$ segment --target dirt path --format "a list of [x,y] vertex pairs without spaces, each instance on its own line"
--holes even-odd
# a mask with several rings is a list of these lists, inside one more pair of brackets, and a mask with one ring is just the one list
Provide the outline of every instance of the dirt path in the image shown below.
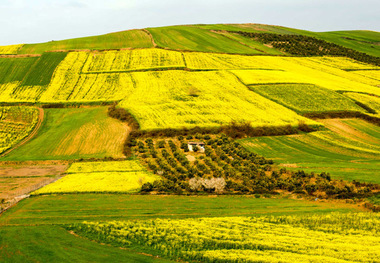
[[13,147],[9,149],[0,155],[0,159],[1,158],[7,155],[14,150],[20,147],[32,139],[37,133],[41,126],[44,119],[44,112],[42,108],[38,108],[39,112],[38,121],[35,127],[31,133],[25,138]]
[[155,42],[153,37],[151,33],[146,29],[142,29],[142,31],[143,31],[147,34],[148,34],[151,39],[153,46],[156,47],[158,46]]

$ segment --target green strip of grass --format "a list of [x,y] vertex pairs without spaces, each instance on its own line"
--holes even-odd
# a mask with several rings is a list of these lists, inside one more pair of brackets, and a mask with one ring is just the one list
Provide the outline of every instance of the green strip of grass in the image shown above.
[[158,258],[151,256],[142,254],[130,249],[122,249],[110,246],[106,246],[86,239],[75,236],[71,234],[63,228],[56,226],[38,226],[28,227],[22,226],[20,227],[0,227],[0,262],[68,262],[161,262],[171,262],[173,261]]
[[177,218],[200,217],[235,216],[250,216],[268,214],[274,215],[312,213],[320,213],[336,211],[348,211],[347,208],[336,207],[322,203],[285,199],[255,198],[251,196],[221,196],[217,197],[201,196],[161,196],[127,195],[95,194],[79,194],[77,195],[61,195],[39,196],[33,197],[22,201],[16,206],[3,214],[0,218],[0,225],[32,225],[55,224],[66,224],[87,221],[102,221],[159,218]]

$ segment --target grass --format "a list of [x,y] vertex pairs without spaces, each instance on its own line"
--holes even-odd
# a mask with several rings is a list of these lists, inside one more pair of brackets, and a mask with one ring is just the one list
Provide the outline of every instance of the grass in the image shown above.
[[4,58],[0,57],[0,84],[3,84],[11,82],[22,81],[25,76],[33,66],[35,64],[34,63],[39,59],[35,57],[17,58]]
[[73,193],[98,192],[112,192],[131,193],[140,191],[142,185],[147,182],[153,183],[155,181],[160,179],[160,177],[149,172],[148,173],[144,167],[142,167],[138,161],[128,160],[129,161],[115,162],[94,162],[73,164],[74,167],[69,169],[67,172],[68,174],[57,181],[42,188],[32,193],[32,194]]
[[171,196],[137,195],[95,194],[69,194],[63,195],[35,196],[22,201],[10,210],[0,216],[0,226],[21,225],[45,225],[78,223],[85,220],[93,222],[102,221],[161,218],[185,218],[239,216],[272,215],[279,215],[313,213],[343,212],[352,211],[352,207],[334,204],[287,199],[255,198],[251,196]]
[[48,52],[50,53],[44,53],[39,59],[32,69],[24,79],[22,85],[25,86],[39,86],[48,85],[50,82],[53,74],[56,68],[61,61],[66,57],[67,53],[62,52],[58,53]]
[[330,131],[321,131],[303,135],[289,136],[265,137],[244,139],[239,142],[249,150],[268,158],[272,158],[276,163],[289,169],[298,170],[304,170],[308,172],[329,172],[332,177],[348,180],[353,180],[380,183],[380,149],[379,145],[380,141],[380,132],[378,126],[373,125],[361,120],[354,119],[350,120],[330,120],[324,121],[325,125],[331,129]]
[[24,226],[18,227],[0,227],[0,261],[5,262],[95,262],[173,262],[171,261],[142,254],[137,251],[117,248],[100,244],[71,234],[63,228],[56,226],[34,226],[32,227]]
[[107,116],[107,107],[97,107],[95,108],[76,108],[54,109],[46,109],[44,121],[37,135],[26,144],[7,155],[1,160],[15,160],[19,161],[34,160],[51,160],[70,159],[89,158],[93,157],[97,158],[101,158],[109,156],[114,157],[123,157],[122,148],[125,138],[128,133],[128,129],[126,125],[118,121]]
[[66,51],[76,49],[84,49],[95,50],[110,49],[133,48],[148,48],[153,46],[150,36],[142,30],[127,30],[129,31],[124,31],[95,36],[79,38],[57,41],[52,41],[44,43],[34,44],[26,44],[19,50],[19,54],[41,54],[47,51]]
[[252,90],[263,96],[289,108],[301,113],[312,112],[335,111],[364,111],[364,109],[355,104],[352,100],[340,94],[333,91],[308,84],[279,84],[275,85],[256,85],[250,87]]
[[256,54],[261,53],[254,49],[241,44],[222,35],[207,30],[192,26],[174,26],[172,27],[148,28],[158,46],[175,50],[187,50],[207,52],[235,53],[240,54]]

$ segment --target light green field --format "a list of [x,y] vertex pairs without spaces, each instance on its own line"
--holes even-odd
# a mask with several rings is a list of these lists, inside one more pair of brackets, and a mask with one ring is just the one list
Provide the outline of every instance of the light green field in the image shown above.
[[107,156],[116,157],[123,157],[122,148],[125,139],[128,133],[128,127],[124,124],[107,116],[107,107],[96,107],[94,108],[76,108],[54,109],[45,109],[45,115],[43,124],[35,137],[23,146],[15,150],[0,160],[18,160],[22,161],[29,160],[55,160],[70,159],[89,158],[93,157],[98,158],[102,158]]
[[20,226],[16,227],[0,227],[0,262],[13,262],[17,263],[32,262],[129,262],[155,262],[160,263],[173,261],[153,257],[143,254],[139,251],[132,249],[127,250],[109,246],[105,246],[87,239],[77,237],[66,230],[58,226]]
[[29,57],[25,58],[0,58],[0,84],[10,83],[11,82],[22,81],[23,79],[33,65],[38,59],[38,57]]
[[61,261],[90,262],[171,262],[167,260],[153,258],[148,255],[154,252],[145,246],[133,246],[126,250],[102,245],[71,234],[58,225],[63,224],[80,223],[85,220],[89,222],[121,220],[133,220],[163,218],[184,218],[245,216],[268,215],[321,214],[333,212],[345,212],[354,211],[352,207],[316,202],[311,202],[286,199],[270,199],[256,198],[249,196],[222,196],[218,197],[200,196],[189,197],[185,196],[116,195],[102,194],[80,194],[82,195],[37,196],[24,200],[8,211],[0,216],[0,262],[23,262],[33,260],[42,262]]
[[76,49],[81,49],[79,50],[87,49],[91,50],[131,48],[148,48],[153,46],[150,36],[145,32],[141,30],[127,30],[129,31],[124,31],[102,35],[80,38],[57,41],[52,41],[44,43],[36,44],[26,44],[19,50],[18,54],[41,54],[47,51],[66,51]]
[[68,194],[61,195],[36,196],[23,200],[13,208],[0,216],[0,227],[15,225],[46,225],[78,223],[84,221],[89,221],[93,222],[100,221],[125,220],[160,218],[194,218],[203,217],[250,216],[267,214],[272,215],[279,215],[313,213],[327,213],[335,211],[345,212],[352,211],[353,207],[319,202],[312,202],[289,199],[255,198],[251,196],[187,196],[133,195],[98,194]]
[[110,162],[100,162],[74,163],[67,172],[68,174],[61,178],[57,181],[33,192],[32,194],[48,194],[79,193],[97,193],[111,192],[118,193],[131,193],[140,191],[142,184],[149,182],[151,183],[162,178],[149,172],[135,160],[126,160],[128,161]]
[[268,158],[272,158],[276,163],[288,169],[299,170],[304,170],[308,172],[329,172],[333,178],[341,178],[347,180],[353,180],[380,183],[380,131],[379,127],[361,120],[353,119],[346,120],[327,120],[321,121],[331,130],[315,132],[303,135],[252,138],[240,140],[241,144],[251,151]]
[[174,26],[172,27],[148,28],[149,32],[153,35],[154,40],[159,47],[163,47],[175,50],[187,50],[207,52],[238,53],[236,54],[254,54],[263,53],[241,44],[222,35],[193,26]]
[[250,89],[265,97],[294,110],[301,113],[312,112],[337,111],[354,111],[365,112],[365,110],[357,105],[350,99],[340,94],[330,90],[307,84],[277,84],[275,85],[259,85],[251,86]]

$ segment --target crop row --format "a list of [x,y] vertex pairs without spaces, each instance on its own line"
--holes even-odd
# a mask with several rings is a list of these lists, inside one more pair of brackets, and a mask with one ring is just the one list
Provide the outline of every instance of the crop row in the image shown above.
[[79,234],[95,239],[100,242],[127,247],[134,244],[149,247],[161,255],[175,259],[195,260],[203,262],[339,262],[347,261],[362,262],[375,262],[380,256],[380,239],[379,232],[380,218],[378,214],[362,213],[334,213],[323,215],[311,215],[246,217],[226,217],[191,219],[160,219],[141,221],[116,221],[104,223],[87,222],[73,225],[69,228]]

